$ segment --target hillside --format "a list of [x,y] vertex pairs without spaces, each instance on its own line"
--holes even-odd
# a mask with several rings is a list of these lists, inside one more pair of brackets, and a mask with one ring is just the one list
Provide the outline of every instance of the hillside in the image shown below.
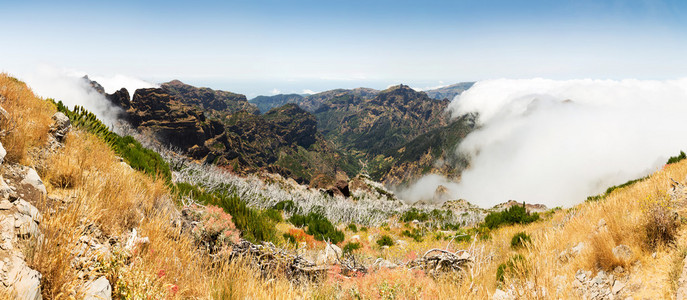
[[397,147],[420,135],[440,127],[445,126],[448,122],[448,115],[444,112],[449,102],[445,100],[439,101],[429,98],[425,93],[417,92],[405,85],[398,85],[380,92],[372,98],[367,98],[351,93],[337,94],[314,111],[318,121],[318,126],[327,140],[331,141],[338,147],[360,158],[372,158],[391,148]]
[[460,156],[456,153],[458,145],[466,135],[475,129],[475,116],[466,115],[452,121],[446,126],[437,128],[416,137],[408,142],[394,148],[389,149],[378,155],[368,162],[368,171],[372,179],[381,181],[390,186],[401,186],[415,181],[426,174],[440,174],[448,178],[457,179],[462,171],[469,163],[465,158]]
[[161,84],[160,87],[178,100],[188,105],[192,105],[203,110],[209,117],[221,118],[228,114],[243,111],[255,114],[259,112],[257,107],[253,104],[249,103],[244,95],[226,91],[216,90],[204,87],[199,88],[191,85],[186,84],[178,80],[173,80],[169,82]]
[[[668,164],[650,176],[608,189],[605,193],[571,207],[546,210],[540,206],[509,202],[484,211],[462,200],[447,202],[444,208],[404,205],[380,184],[359,175],[350,182],[351,199],[320,192],[274,174],[240,177],[213,166],[201,165],[162,148],[155,153],[128,137],[119,137],[91,115],[78,108],[72,112],[50,100],[37,98],[22,81],[0,74],[0,174],[0,233],[3,237],[0,295],[4,298],[55,299],[59,297],[117,299],[232,299],[259,298],[378,299],[436,299],[450,295],[471,299],[628,299],[683,298],[687,280],[686,264],[687,164],[683,154],[670,159]],[[306,114],[293,105],[268,113],[269,121],[288,129],[292,124],[284,114]],[[166,166],[173,166],[175,175],[165,178],[144,165]],[[292,135],[297,143],[311,143],[296,132]],[[475,222],[464,222],[472,212]],[[123,148],[116,144],[128,140]],[[298,127],[313,123],[313,118]]]
[[443,87],[424,91],[429,97],[434,99],[441,100],[446,99],[452,101],[455,97],[471,87],[475,82],[463,82]]

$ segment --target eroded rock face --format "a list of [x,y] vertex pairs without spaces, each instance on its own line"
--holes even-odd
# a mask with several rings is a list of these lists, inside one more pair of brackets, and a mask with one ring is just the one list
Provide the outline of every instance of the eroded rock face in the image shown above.
[[[185,106],[176,100],[163,89],[150,88],[148,89],[138,89],[135,93],[127,111],[127,118],[134,127],[151,130],[160,140],[188,152],[195,146],[199,148],[205,148],[205,141],[223,133],[223,126],[215,121],[208,121],[201,111]],[[200,155],[205,154],[209,151],[193,150]]]

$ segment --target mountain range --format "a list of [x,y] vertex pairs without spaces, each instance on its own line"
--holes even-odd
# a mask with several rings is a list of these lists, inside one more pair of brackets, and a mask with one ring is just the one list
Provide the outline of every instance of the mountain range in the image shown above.
[[[361,172],[369,173],[372,179],[395,185],[410,182],[427,173],[440,173],[454,178],[462,171],[455,167],[461,159],[455,153],[455,146],[474,126],[474,118],[466,116],[452,120],[447,113],[448,99],[433,99],[425,92],[421,92],[401,84],[380,91],[368,88],[338,89],[305,96],[295,94],[257,97],[248,101],[244,95],[202,87],[195,87],[176,80],[161,84],[159,88],[137,89],[129,101],[129,91],[123,89],[107,95],[97,82],[88,80],[93,88],[123,110],[122,118],[134,127],[180,150],[191,158],[218,165],[240,174],[254,173],[262,170],[278,174],[312,186],[321,187],[331,186],[339,179],[352,177]],[[450,88],[455,92],[469,84],[458,84]],[[437,165],[436,161],[452,162]]]

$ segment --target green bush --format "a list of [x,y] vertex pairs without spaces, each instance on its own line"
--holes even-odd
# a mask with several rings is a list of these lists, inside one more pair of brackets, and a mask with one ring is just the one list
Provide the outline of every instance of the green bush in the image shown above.
[[411,208],[411,209],[404,212],[401,217],[401,221],[404,222],[410,222],[416,220],[423,222],[429,220],[429,216],[430,215],[425,212],[419,211],[419,210],[415,208]]
[[273,208],[273,209],[280,210],[286,212],[291,213],[295,212],[296,208],[296,207],[293,201],[289,200],[284,200],[286,201],[281,201],[274,205]]
[[382,235],[376,242],[380,247],[387,246],[391,247],[392,246],[394,245],[394,241],[393,240],[390,236],[386,235]]
[[511,242],[511,248],[515,249],[523,247],[525,244],[531,242],[531,239],[529,235],[524,232],[518,232],[512,237]]
[[289,233],[284,233],[283,236],[286,241],[293,244],[296,244],[297,242],[296,238],[291,234]]
[[349,253],[354,253],[352,252],[361,248],[361,244],[357,242],[349,242],[344,246],[342,250],[344,254]]
[[282,222],[283,220],[282,214],[281,211],[274,209],[267,209],[263,211],[263,215],[268,218],[272,220],[276,223]]
[[347,227],[350,231],[356,233],[358,232],[358,228],[357,228],[356,224],[350,223]]
[[516,272],[516,270],[527,273],[525,257],[520,254],[517,254],[512,257],[505,263],[500,264],[497,269],[496,278],[497,282],[504,282],[506,274],[512,274]]
[[411,230],[413,231],[405,230],[402,233],[403,237],[404,236],[412,238],[417,242],[422,242],[422,236],[423,236],[419,230],[415,229]]
[[257,210],[251,208],[235,194],[226,192],[216,192],[210,193],[202,190],[197,186],[186,183],[178,183],[174,186],[174,190],[177,195],[189,196],[203,204],[212,204],[220,207],[226,212],[231,215],[236,226],[241,232],[243,238],[252,242],[269,241],[275,241],[276,233],[274,226],[274,221],[264,214]]
[[536,221],[540,218],[538,213],[528,213],[523,202],[523,206],[515,205],[503,211],[499,212],[493,212],[487,215],[484,222],[489,229],[497,228],[503,225],[522,224],[527,224]]
[[671,164],[676,163],[686,158],[687,158],[687,156],[684,151],[680,151],[680,153],[678,156],[670,157],[668,161],[667,160],[667,164]]
[[319,213],[310,212],[307,216],[295,214],[287,220],[292,224],[299,227],[307,227],[306,233],[313,235],[316,240],[324,241],[328,241],[332,243],[337,244],[344,240],[344,235],[342,231],[337,230],[331,222]]

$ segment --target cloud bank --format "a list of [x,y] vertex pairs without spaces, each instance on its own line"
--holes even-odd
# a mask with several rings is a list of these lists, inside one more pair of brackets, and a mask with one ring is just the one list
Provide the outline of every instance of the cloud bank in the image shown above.
[[687,148],[687,120],[684,113],[687,109],[687,79],[660,81],[621,80],[577,80],[559,81],[543,79],[516,80],[500,79],[479,82],[451,102],[449,109],[455,117],[470,112],[479,112],[479,129],[469,134],[459,146],[458,151],[471,157],[471,167],[463,172],[460,183],[445,182],[435,176],[422,179],[405,193],[414,196],[414,200],[430,198],[438,184],[444,184],[455,198],[462,198],[483,207],[489,207],[511,199],[554,206],[570,206],[583,201],[588,196],[601,193],[608,187],[647,175],[662,167],[668,157]]
[[[53,98],[58,101],[61,101],[71,109],[76,105],[82,106],[97,115],[99,119],[109,126],[114,126],[117,122],[120,109],[114,106],[102,95],[92,89],[89,83],[81,78],[87,73],[77,71],[60,69],[49,66],[40,66],[31,71],[16,75],[23,80],[31,87],[35,94],[45,98]],[[138,88],[152,87],[156,85],[138,79],[129,77],[122,75],[116,75],[111,77],[101,76],[89,76],[91,80],[95,80],[104,87],[107,93],[111,93],[123,87],[127,88],[132,97],[134,92]]]

